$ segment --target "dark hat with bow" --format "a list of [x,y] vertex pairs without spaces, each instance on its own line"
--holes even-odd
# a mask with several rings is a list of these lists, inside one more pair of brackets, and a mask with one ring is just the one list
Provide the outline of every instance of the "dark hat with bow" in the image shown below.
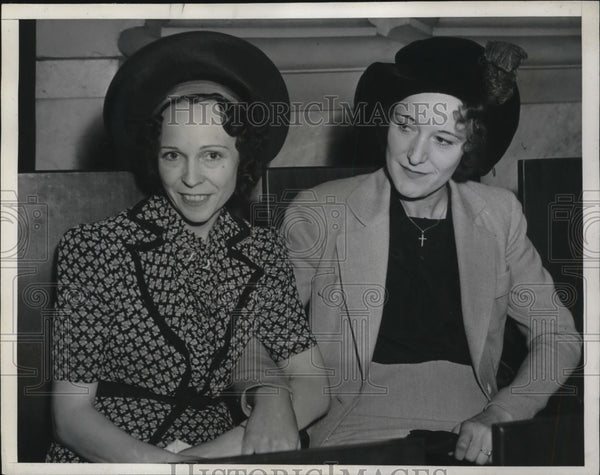
[[[414,41],[398,51],[395,57],[395,63],[373,63],[365,71],[359,81],[355,94],[355,107],[364,102],[365,107],[365,117],[371,117],[376,107],[389,111],[393,104],[413,94],[428,92],[447,94],[459,98],[466,107],[482,108],[482,118],[486,131],[486,143],[479,169],[480,176],[489,172],[505,153],[518,127],[520,110],[520,100],[515,71],[527,54],[519,47],[505,42],[489,42],[485,48],[472,40],[450,37],[435,37],[429,39]],[[361,128],[360,133],[359,153],[374,153],[373,144],[375,133],[372,128]]]

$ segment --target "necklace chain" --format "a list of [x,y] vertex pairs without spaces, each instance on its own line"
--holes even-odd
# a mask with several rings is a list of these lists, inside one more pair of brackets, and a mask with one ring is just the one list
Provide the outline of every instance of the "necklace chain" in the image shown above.
[[423,229],[415,223],[411,217],[407,214],[406,216],[411,223],[421,232],[421,236],[417,239],[419,240],[421,245],[421,249],[424,245],[424,241],[428,239],[425,236],[425,232],[433,228],[439,224],[441,220],[441,218],[437,220],[437,222],[427,227],[427,228]]
[[444,214],[448,211],[450,202],[450,196],[448,192],[448,188],[446,188],[447,195],[448,197],[448,201],[440,214],[440,216],[435,223],[431,225],[424,229],[414,222],[414,220],[409,216],[403,203],[401,201],[401,205],[403,206],[406,216],[413,226],[415,226],[421,233],[421,237],[417,238],[420,242],[420,247],[423,248],[424,246],[424,241],[428,239],[425,236],[425,232],[439,225]]

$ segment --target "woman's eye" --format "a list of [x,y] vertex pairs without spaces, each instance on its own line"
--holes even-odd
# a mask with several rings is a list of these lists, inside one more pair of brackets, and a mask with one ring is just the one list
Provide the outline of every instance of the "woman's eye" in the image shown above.
[[221,158],[222,158],[223,154],[221,152],[215,151],[208,151],[204,156],[210,160],[217,160]]
[[452,145],[454,142],[443,137],[437,136],[436,135],[435,140],[438,145],[447,146]]
[[405,132],[407,132],[411,130],[411,127],[409,123],[402,121],[404,120],[400,120],[395,122],[399,130]]
[[179,155],[177,152],[173,151],[166,151],[161,154],[161,158],[168,161],[173,161],[178,159]]

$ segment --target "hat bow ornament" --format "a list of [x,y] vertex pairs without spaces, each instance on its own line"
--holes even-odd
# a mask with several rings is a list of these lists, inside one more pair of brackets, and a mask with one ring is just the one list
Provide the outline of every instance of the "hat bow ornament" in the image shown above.
[[486,44],[483,59],[485,69],[484,74],[484,87],[487,97],[486,103],[489,104],[499,105],[503,104],[511,98],[514,93],[516,86],[516,70],[527,56],[526,52],[520,47],[512,43],[496,41],[491,41]]

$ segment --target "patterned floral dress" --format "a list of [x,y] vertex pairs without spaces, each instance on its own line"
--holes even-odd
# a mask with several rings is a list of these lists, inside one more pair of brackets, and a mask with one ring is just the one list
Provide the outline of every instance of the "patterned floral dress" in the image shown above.
[[[82,225],[67,232],[59,244],[57,314],[54,323],[54,379],[86,383],[99,382],[94,407],[117,426],[138,439],[163,447],[177,439],[192,445],[211,440],[232,427],[231,414],[221,395],[232,383],[232,370],[252,336],[259,340],[276,363],[313,346],[315,342],[310,333],[307,320],[298,297],[294,279],[283,242],[274,231],[253,227],[223,211],[211,230],[207,241],[202,241],[186,228],[181,217],[164,196],[156,194],[133,208],[99,223]],[[48,462],[70,462],[85,461],[65,447],[53,442],[47,456]]]

